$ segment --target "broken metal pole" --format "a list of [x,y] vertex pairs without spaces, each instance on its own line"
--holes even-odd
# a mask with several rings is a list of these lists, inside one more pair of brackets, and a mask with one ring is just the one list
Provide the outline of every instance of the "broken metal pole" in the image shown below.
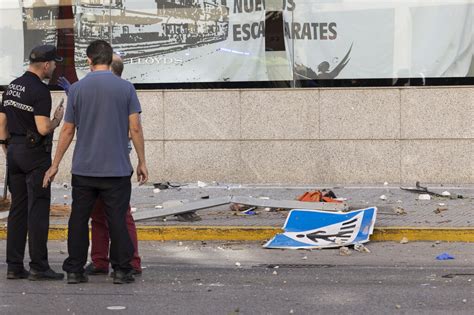
[[283,200],[263,199],[250,197],[240,196],[233,196],[231,200],[233,203],[247,205],[252,206],[272,208],[295,209],[322,210],[320,211],[344,211],[349,209],[346,203],[338,203],[316,202],[306,202],[291,200]]
[[133,213],[133,217],[135,221],[145,220],[148,219],[180,214],[192,211],[195,211],[214,207],[224,205],[230,203],[231,197],[227,196],[225,197],[216,198],[212,199],[198,200],[194,202],[186,203],[182,205],[161,209],[148,210],[140,211]]
[[302,209],[328,211],[347,211],[349,206],[345,203],[332,203],[310,202],[303,202],[291,200],[280,200],[264,199],[241,196],[227,196],[218,198],[202,200],[199,200],[181,205],[162,209],[147,210],[136,212],[133,215],[134,220],[137,221],[180,214],[188,212],[211,208],[228,204],[233,203],[259,207],[291,209]]

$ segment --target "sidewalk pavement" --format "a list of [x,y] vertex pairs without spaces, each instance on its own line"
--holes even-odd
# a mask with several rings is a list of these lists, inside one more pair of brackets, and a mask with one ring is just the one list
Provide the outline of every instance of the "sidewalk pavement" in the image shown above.
[[[430,200],[418,200],[419,194],[401,190],[399,186],[381,184],[369,186],[308,186],[248,185],[210,183],[205,187],[200,187],[195,183],[189,183],[177,188],[171,188],[155,192],[152,185],[133,187],[131,204],[136,211],[151,210],[160,211],[154,207],[171,200],[197,200],[207,196],[211,198],[230,196],[268,197],[277,200],[293,200],[306,191],[317,189],[331,189],[337,197],[346,198],[350,207],[356,209],[373,206],[378,206],[378,213],[372,240],[385,240],[398,241],[405,236],[410,241],[449,241],[474,242],[474,185],[453,186],[425,185],[432,191],[439,193],[447,191],[454,195],[462,195],[463,199],[452,199],[432,196]],[[174,216],[137,222],[138,233],[141,240],[266,240],[279,232],[285,221],[289,211],[268,212],[262,209],[257,210],[257,215],[239,215],[229,209],[229,204],[210,209],[200,210],[196,213],[203,219],[197,222],[181,222]],[[52,195],[52,204],[67,205],[71,204],[71,190],[68,184],[53,184]],[[50,238],[59,239],[65,238],[67,234],[66,228],[68,216],[63,217],[51,217],[51,231]],[[398,214],[394,211],[398,207],[402,207],[407,214]],[[0,231],[0,238],[5,237],[4,232]],[[380,199],[383,194],[387,200]]]

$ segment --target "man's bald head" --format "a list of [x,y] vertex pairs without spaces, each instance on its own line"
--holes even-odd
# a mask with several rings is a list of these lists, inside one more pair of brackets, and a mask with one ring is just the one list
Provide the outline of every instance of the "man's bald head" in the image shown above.
[[124,69],[124,65],[122,60],[120,56],[116,54],[113,54],[112,62],[110,66],[113,73],[118,76],[121,77]]

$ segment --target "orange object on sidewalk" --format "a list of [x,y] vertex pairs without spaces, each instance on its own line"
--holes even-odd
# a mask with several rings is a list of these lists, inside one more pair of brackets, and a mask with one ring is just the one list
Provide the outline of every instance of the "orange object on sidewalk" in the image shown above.
[[338,203],[342,203],[342,201],[336,199],[328,196],[329,194],[335,197],[335,195],[330,191],[326,191],[314,190],[316,191],[312,191],[306,192],[302,195],[297,198],[297,200],[307,202],[319,202]]

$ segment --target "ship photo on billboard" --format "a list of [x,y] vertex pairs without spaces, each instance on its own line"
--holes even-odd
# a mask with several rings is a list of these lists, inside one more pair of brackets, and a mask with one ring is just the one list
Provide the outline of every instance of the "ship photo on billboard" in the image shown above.
[[[211,73],[207,70],[213,63],[213,54],[221,49],[216,44],[227,40],[229,33],[229,8],[226,0],[138,0],[134,1],[116,0],[78,0],[74,1],[52,0],[23,0],[22,5],[25,43],[24,47],[25,65],[28,61],[28,54],[34,46],[41,44],[59,45],[58,35],[62,30],[72,27],[70,37],[74,38],[66,54],[72,53],[74,68],[78,78],[83,77],[89,70],[86,60],[86,48],[91,41],[101,39],[110,41],[115,51],[121,55],[125,63],[124,78],[136,83],[225,81],[229,79],[220,72]],[[73,18],[69,21],[61,12],[61,8],[70,6]]]

